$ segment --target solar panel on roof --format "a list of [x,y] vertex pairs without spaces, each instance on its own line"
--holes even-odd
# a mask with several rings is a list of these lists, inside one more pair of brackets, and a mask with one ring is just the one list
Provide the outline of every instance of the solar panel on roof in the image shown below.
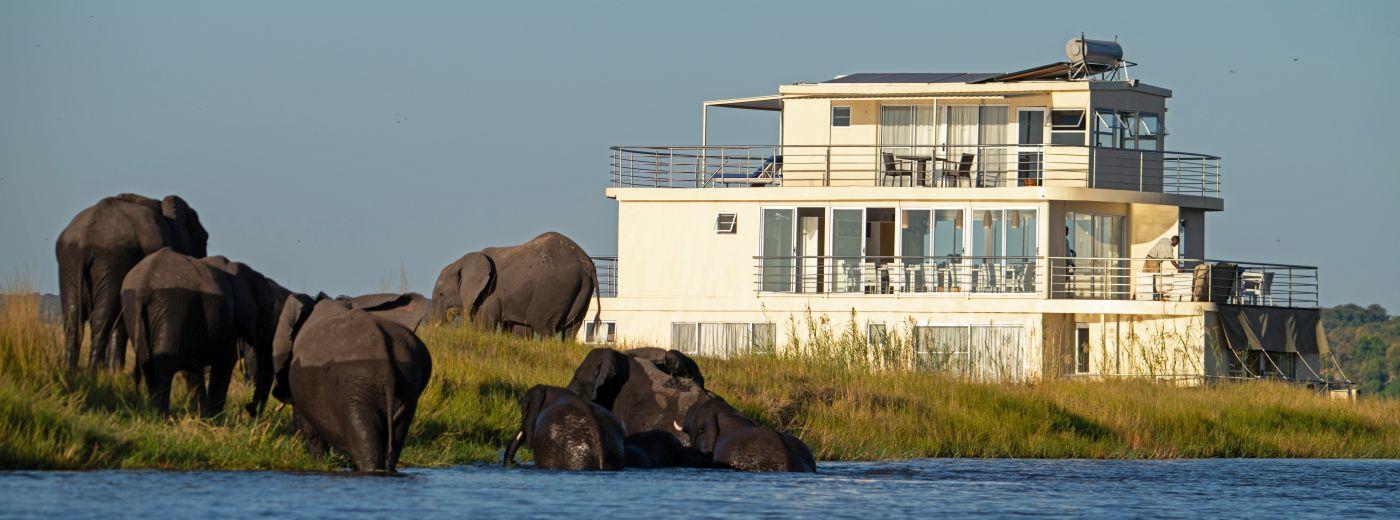
[[1000,75],[997,73],[963,73],[856,73],[827,81],[823,83],[969,83],[979,81]]

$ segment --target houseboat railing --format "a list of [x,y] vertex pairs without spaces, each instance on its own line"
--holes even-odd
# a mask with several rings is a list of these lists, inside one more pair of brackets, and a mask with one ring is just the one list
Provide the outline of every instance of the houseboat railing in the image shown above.
[[617,297],[617,256],[592,256],[591,259],[595,266],[596,274],[598,285],[598,296],[605,298]]
[[1039,257],[995,256],[754,256],[754,288],[761,293],[822,294],[998,294],[1060,299],[1121,300],[1200,302],[1299,308],[1317,308],[1319,300],[1318,268],[1310,266],[1196,259],[1170,261],[1139,258]]
[[616,146],[611,148],[612,186],[619,187],[695,188],[798,186],[898,186],[928,188],[1082,187],[1218,197],[1221,189],[1220,158],[1204,154],[1134,150],[1046,144],[1042,145],[956,145],[920,146],[834,145],[643,146]]
[[1043,263],[1034,257],[909,256],[757,256],[756,260],[756,287],[759,292],[846,294],[904,294],[965,293],[1024,294],[1037,293],[1043,291]]
[[1228,304],[1302,308],[1317,308],[1319,300],[1318,268],[1310,266],[1200,259],[1161,260],[1142,258],[1110,258],[1050,257],[1049,262],[1051,297],[1061,299],[1087,299],[1215,302]]

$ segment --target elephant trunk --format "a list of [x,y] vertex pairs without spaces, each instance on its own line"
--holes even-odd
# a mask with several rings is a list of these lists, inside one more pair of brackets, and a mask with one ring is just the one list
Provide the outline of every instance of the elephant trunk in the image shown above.
[[502,464],[506,466],[511,466],[515,465],[514,457],[516,452],[523,440],[524,436],[523,430],[517,433],[507,447],[502,458]]

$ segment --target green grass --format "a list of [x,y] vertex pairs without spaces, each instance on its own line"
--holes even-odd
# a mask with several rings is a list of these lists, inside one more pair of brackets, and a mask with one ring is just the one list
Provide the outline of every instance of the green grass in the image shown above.
[[[1252,457],[1400,457],[1400,401],[1368,399],[1352,402],[1332,401],[1303,389],[1271,383],[1223,384],[1190,389],[1142,381],[1051,381],[1024,385],[974,383],[934,374],[877,369],[851,362],[848,355],[808,355],[699,360],[710,388],[759,421],[797,434],[824,460],[859,460],[919,457],[1076,457],[1101,458]],[[0,468],[82,469],[107,468],[328,470],[343,466],[344,458],[309,458],[291,429],[289,409],[277,409],[254,421],[239,412],[250,391],[239,381],[231,391],[229,413],[213,420],[199,419],[182,403],[168,419],[154,412],[127,375],[67,376],[61,368],[61,335],[57,326],[39,321],[37,299],[11,296],[0,309]],[[405,466],[434,466],[495,460],[517,424],[516,398],[534,383],[564,384],[589,347],[568,342],[527,340],[470,329],[429,327],[419,332],[434,355],[434,377],[423,398],[403,460]],[[174,403],[188,399],[177,390]]]

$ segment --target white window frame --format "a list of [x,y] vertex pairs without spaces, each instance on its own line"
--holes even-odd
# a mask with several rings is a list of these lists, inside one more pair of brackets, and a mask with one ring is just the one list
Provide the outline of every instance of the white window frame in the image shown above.
[[[852,120],[852,107],[849,105],[831,105],[831,127],[850,127]],[[838,118],[837,111],[844,108],[845,112],[844,118],[845,120],[845,124],[837,124]]]
[[[715,229],[717,234],[735,234],[737,229],[737,213],[729,212],[721,212],[716,214]],[[730,219],[727,226],[724,225],[724,220],[726,216]]]
[[[584,342],[592,344],[616,344],[616,321],[603,320],[598,322],[590,321],[585,321],[584,326]],[[607,332],[602,341],[596,341],[597,330],[595,324],[602,327]]]

